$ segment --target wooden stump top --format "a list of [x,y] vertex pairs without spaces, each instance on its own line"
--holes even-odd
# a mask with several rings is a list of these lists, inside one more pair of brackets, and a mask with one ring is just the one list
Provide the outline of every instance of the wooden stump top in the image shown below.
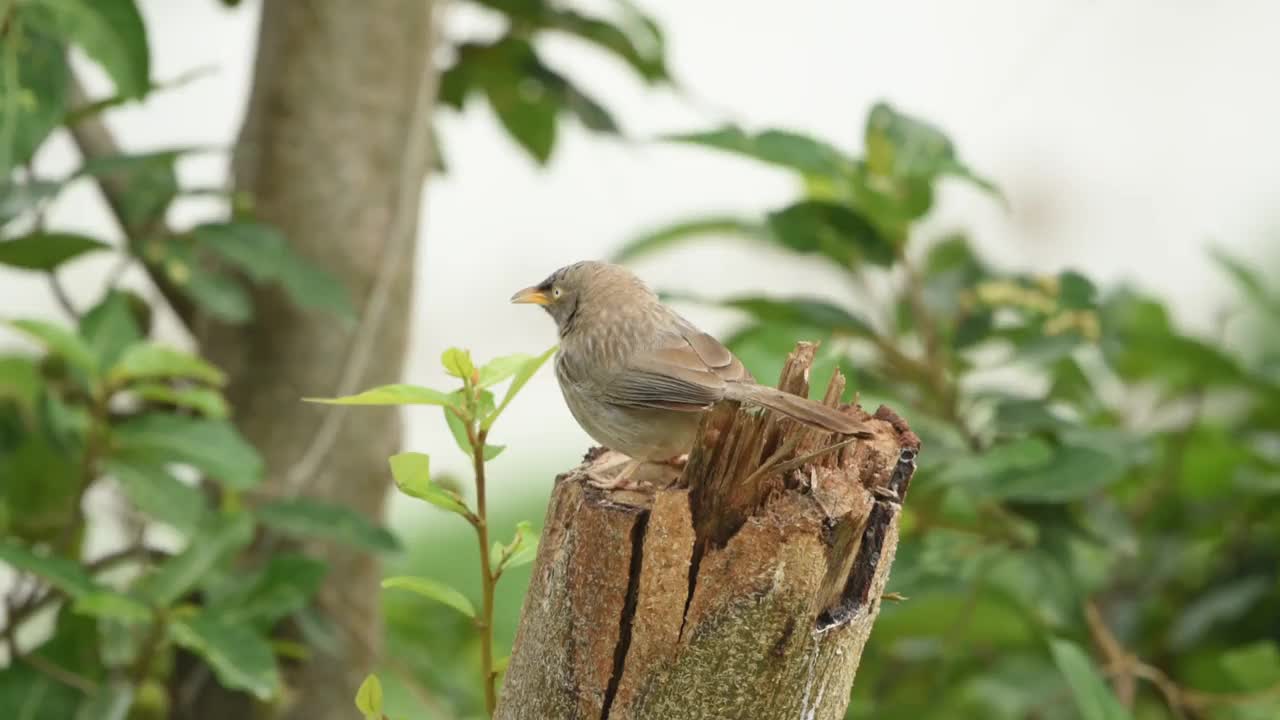
[[[591,473],[606,474],[621,457],[599,449],[589,452],[581,465],[557,478],[497,717],[514,720],[557,718],[693,720],[756,718],[841,719],[860,655],[875,618],[896,547],[898,511],[909,486],[920,441],[897,415],[883,406],[870,416],[855,405],[838,406],[872,426],[874,437],[840,444],[845,439],[765,410],[725,402],[707,412],[684,472],[654,464],[640,468],[638,490],[605,491],[589,483]],[[779,388],[807,396],[808,372],[816,347],[802,342],[789,358]],[[826,391],[825,403],[837,408],[846,381],[837,371]]]

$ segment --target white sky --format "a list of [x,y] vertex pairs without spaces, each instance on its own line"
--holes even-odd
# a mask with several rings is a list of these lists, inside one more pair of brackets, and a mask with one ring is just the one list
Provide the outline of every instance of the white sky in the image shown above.
[[[550,59],[604,100],[635,136],[707,127],[729,118],[752,127],[778,126],[812,132],[849,149],[857,149],[866,111],[879,98],[944,127],[971,165],[1006,189],[1010,213],[965,187],[949,188],[927,226],[936,230],[964,227],[1003,265],[1049,271],[1073,265],[1104,281],[1133,280],[1168,297],[1197,326],[1207,323],[1227,287],[1204,252],[1211,241],[1274,265],[1280,183],[1280,96],[1274,90],[1280,59],[1280,4],[1263,0],[901,0],[891,3],[860,0],[644,0],[667,33],[671,66],[699,103],[647,91],[616,63],[569,41],[547,45]],[[707,151],[607,140],[565,125],[550,168],[537,169],[507,140],[487,109],[480,104],[441,123],[452,172],[428,187],[415,307],[407,381],[444,384],[436,358],[450,344],[470,346],[479,358],[515,351],[535,352],[555,342],[550,321],[530,308],[507,305],[510,294],[569,261],[605,255],[637,230],[700,212],[760,210],[785,202],[794,191],[786,175]],[[230,145],[245,105],[258,3],[229,12],[213,0],[141,0],[152,38],[155,76],[162,81],[205,66],[216,73],[111,116],[111,124],[132,151],[186,145]],[[818,294],[845,301],[842,281],[816,263],[718,245],[691,249],[638,266],[656,287],[698,287],[711,296],[749,289]],[[564,409],[550,372],[542,372],[503,419],[497,440],[512,446],[494,465],[494,476],[547,490],[554,470],[571,466],[589,443]],[[76,187],[51,214],[53,227],[114,237],[117,233],[91,187]],[[437,470],[462,472],[465,465],[436,412],[411,414],[409,446],[434,453]],[[0,270],[0,313],[57,316],[39,278]],[[179,169],[188,185],[219,185],[225,180],[226,158],[213,155],[184,162]],[[92,299],[106,262],[87,258],[65,274],[78,298]],[[45,172],[74,167],[75,153],[62,137],[37,158]],[[733,317],[690,308],[689,316],[715,333],[729,329]],[[193,202],[174,211],[177,224],[208,217],[212,206]],[[484,29],[484,18],[462,13],[452,19],[455,30]],[[105,79],[91,72],[95,89],[106,91]]]

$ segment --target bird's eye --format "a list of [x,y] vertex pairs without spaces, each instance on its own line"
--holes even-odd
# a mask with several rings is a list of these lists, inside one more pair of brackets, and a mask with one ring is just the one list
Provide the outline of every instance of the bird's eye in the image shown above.
[[553,298],[558,298],[562,295],[562,291],[559,287],[555,287],[552,291]]

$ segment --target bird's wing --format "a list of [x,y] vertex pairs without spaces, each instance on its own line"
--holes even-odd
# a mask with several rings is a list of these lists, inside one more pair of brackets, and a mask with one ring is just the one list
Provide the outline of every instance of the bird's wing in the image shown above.
[[745,372],[741,364],[729,351],[708,335],[701,333],[691,333],[688,337],[683,334],[671,334],[656,347],[636,355],[614,375],[603,389],[606,399],[617,405],[686,411],[699,411],[723,398],[726,380],[739,380]]
[[716,374],[724,381],[752,382],[753,378],[738,358],[720,342],[710,335],[695,328],[690,325],[682,334],[682,338],[698,357],[706,368]]

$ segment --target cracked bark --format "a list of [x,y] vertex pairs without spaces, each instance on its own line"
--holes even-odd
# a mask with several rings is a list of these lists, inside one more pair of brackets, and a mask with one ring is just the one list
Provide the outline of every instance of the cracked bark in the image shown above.
[[[613,453],[591,453],[581,466],[557,478],[496,717],[502,720],[545,718],[596,720],[837,719],[844,716],[861,653],[875,620],[896,547],[899,510],[909,484],[920,441],[887,407],[868,417],[859,407],[845,410],[868,418],[876,436],[828,453],[799,468],[782,472],[757,470],[832,445],[835,436],[773,415],[724,403],[707,414],[688,465],[679,477],[646,466],[650,483],[643,491],[603,491],[585,482],[588,470],[617,460]],[[801,342],[785,366],[779,388],[805,395],[815,346]],[[838,373],[827,389],[826,402],[835,407],[845,385]]]

